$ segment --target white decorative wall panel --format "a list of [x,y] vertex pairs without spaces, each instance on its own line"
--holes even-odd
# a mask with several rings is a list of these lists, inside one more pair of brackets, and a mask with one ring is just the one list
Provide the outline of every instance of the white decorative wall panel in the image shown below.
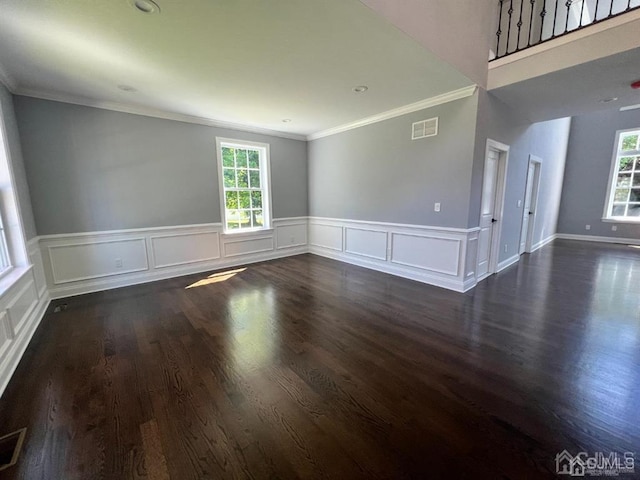
[[29,251],[29,257],[30,261],[33,266],[33,275],[35,280],[38,297],[42,297],[46,291],[47,288],[42,256],[40,249],[36,247],[36,248]]
[[476,286],[475,271],[467,268],[467,261],[477,252],[477,229],[466,229],[385,223],[380,222],[311,217],[309,221],[309,238],[310,252],[319,255],[450,289],[457,291],[465,291]]
[[[53,245],[48,247],[54,284],[58,284],[141,271],[148,270],[146,244],[144,238],[133,238],[131,239],[119,239],[59,245]],[[117,261],[121,261],[121,267],[117,266]]]
[[309,225],[309,243],[316,246],[341,251],[343,250],[343,230],[341,226],[313,223]]
[[477,264],[478,240],[477,234],[472,235],[474,236],[470,236],[467,242],[467,247],[465,265],[465,279],[471,277],[475,276],[475,272]]
[[11,343],[13,336],[11,327],[7,313],[4,311],[0,313],[0,358],[4,358],[4,355],[9,347]]
[[25,325],[30,312],[37,303],[38,299],[34,281],[30,279],[27,284],[16,294],[9,304],[7,308],[12,329],[15,335],[19,335],[22,329]]
[[307,244],[307,222],[305,221],[302,223],[276,226],[276,248],[279,249],[287,248],[305,245]]
[[266,237],[264,238],[259,238],[255,239],[251,238],[241,239],[231,241],[227,240],[224,241],[224,253],[225,257],[230,257],[242,255],[246,255],[274,250],[273,237]]
[[219,236],[218,232],[195,232],[191,233],[186,233],[167,235],[150,236],[155,268],[162,268],[199,262],[214,260],[220,257],[220,249]]
[[394,263],[412,267],[455,276],[458,275],[459,258],[461,251],[461,241],[456,239],[433,237],[418,235],[393,233],[392,238],[392,252],[391,261]]
[[387,260],[387,232],[383,231],[361,229],[359,228],[345,228],[345,252],[352,254],[359,255],[385,261]]

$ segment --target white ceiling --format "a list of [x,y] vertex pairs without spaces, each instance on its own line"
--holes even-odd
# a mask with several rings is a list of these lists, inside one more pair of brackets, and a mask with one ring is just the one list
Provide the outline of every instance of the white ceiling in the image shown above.
[[[470,81],[357,0],[157,0],[162,13],[148,15],[137,11],[129,0],[0,0],[0,64],[16,93],[117,108],[167,112],[264,128],[294,134],[307,135],[471,85]],[[354,94],[352,87],[363,84],[370,86],[365,94]],[[138,92],[123,92],[117,85],[135,86]]]
[[[596,111],[640,104],[640,91],[630,88],[631,83],[640,79],[640,47],[610,56],[564,69],[492,90],[490,92],[521,113],[524,117],[533,122],[543,121],[563,117],[578,115]],[[602,100],[616,98],[617,100],[604,104]]]

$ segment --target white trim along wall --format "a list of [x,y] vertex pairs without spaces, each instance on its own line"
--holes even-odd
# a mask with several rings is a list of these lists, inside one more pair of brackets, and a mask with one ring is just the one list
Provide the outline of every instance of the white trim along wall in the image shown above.
[[9,274],[0,280],[0,396],[3,393],[9,381],[40,322],[49,304],[50,300],[44,275],[42,258],[37,239],[27,242],[27,251],[32,266],[14,268]]
[[465,229],[436,227],[313,217],[309,218],[309,251],[314,254],[323,256],[460,292],[466,291],[477,285],[475,271],[479,228]]
[[224,234],[220,223],[70,234],[48,235],[39,237],[45,276],[51,298],[58,298],[115,288],[239,265],[258,262],[307,252],[307,217],[296,217],[283,219],[274,219],[272,228],[255,232]]

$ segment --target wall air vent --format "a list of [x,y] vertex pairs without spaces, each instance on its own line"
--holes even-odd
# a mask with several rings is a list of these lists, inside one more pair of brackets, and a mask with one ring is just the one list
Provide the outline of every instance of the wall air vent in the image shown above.
[[412,124],[412,140],[430,137],[438,135],[438,117],[420,121]]

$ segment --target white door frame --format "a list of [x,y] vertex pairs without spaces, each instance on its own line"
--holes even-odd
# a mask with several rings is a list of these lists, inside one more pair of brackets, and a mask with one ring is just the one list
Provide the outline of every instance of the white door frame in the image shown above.
[[499,151],[497,183],[496,188],[496,200],[494,206],[494,217],[496,221],[493,228],[491,243],[489,250],[489,255],[488,270],[487,274],[477,280],[479,281],[497,272],[498,268],[501,237],[504,214],[504,209],[506,186],[508,163],[510,146],[491,139],[487,139],[485,154],[485,167],[483,172],[487,171],[487,160],[491,149]]
[[[537,215],[540,179],[542,164],[543,163],[541,158],[533,155],[529,155],[529,160],[527,169],[527,173],[531,165],[535,166],[534,174],[534,178],[532,179],[527,178],[527,184],[525,187],[525,196],[528,188],[528,182],[533,180],[530,203],[530,209],[533,213],[529,219],[526,236],[524,253],[531,253],[532,251],[533,235],[535,227]],[[524,220],[520,228],[522,229],[524,222]]]

